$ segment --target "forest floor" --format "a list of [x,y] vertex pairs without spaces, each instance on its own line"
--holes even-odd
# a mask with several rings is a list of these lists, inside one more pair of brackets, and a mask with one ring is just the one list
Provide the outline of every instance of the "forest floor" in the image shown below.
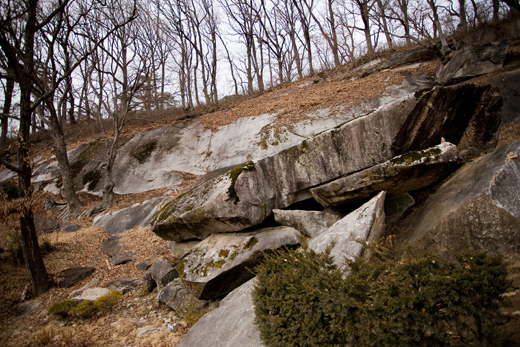
[[[133,229],[122,234],[124,244],[139,252],[135,261],[113,267],[110,257],[102,251],[102,241],[110,236],[103,228],[92,226],[92,218],[74,216],[71,222],[81,224],[81,231],[69,234],[55,232],[38,236],[44,251],[44,262],[51,277],[57,282],[63,269],[73,266],[92,266],[96,268],[95,274],[67,289],[54,287],[47,293],[36,298],[28,298],[30,303],[40,303],[33,313],[19,317],[20,299],[25,288],[30,282],[30,277],[19,255],[19,241],[16,214],[5,220],[0,222],[0,325],[0,346],[174,346],[188,330],[192,321],[181,317],[167,307],[159,305],[156,300],[157,290],[144,295],[141,288],[125,294],[115,304],[88,318],[73,317],[59,318],[46,314],[52,304],[68,298],[69,293],[97,278],[101,287],[111,280],[141,277],[145,274],[137,269],[136,264],[145,261],[152,263],[160,257],[172,258],[166,241],[156,236],[149,227]],[[200,112],[200,121],[207,128],[214,130],[221,126],[232,123],[241,117],[252,116],[283,110],[272,126],[287,125],[298,121],[319,108],[346,105],[354,106],[385,93],[387,86],[401,83],[405,76],[423,72],[432,76],[438,67],[437,61],[415,69],[400,71],[383,71],[364,78],[353,72],[351,65],[310,76],[302,80],[272,88],[261,94],[240,98],[209,113]],[[162,113],[148,121],[131,121],[125,130],[125,136],[131,136],[147,129],[172,124],[183,115]],[[167,194],[167,188],[148,192],[119,196],[117,202],[109,211],[115,211],[142,201]],[[68,133],[68,150],[87,142],[102,140],[101,134],[95,130],[78,132],[71,128]],[[520,123],[514,123],[502,131],[500,143],[507,143],[520,138]],[[34,195],[33,204],[36,213],[45,211],[44,203],[48,197],[61,202],[61,197],[39,191]],[[52,154],[49,142],[40,139],[33,154],[51,158]],[[80,192],[80,199],[85,210],[100,201],[99,197]],[[502,72],[520,68],[520,59],[506,62]],[[197,180],[198,176],[186,174],[187,179],[180,188],[184,189]],[[520,57],[520,42],[515,42],[511,48],[512,56]],[[503,332],[511,335],[519,333],[515,327],[504,326]],[[520,312],[520,303],[518,297],[508,312]],[[520,287],[520,277],[517,273],[512,278],[516,287]],[[489,77],[474,79],[475,83],[486,83]],[[168,323],[176,325],[173,331],[167,327]],[[146,328],[151,331],[140,335]]]

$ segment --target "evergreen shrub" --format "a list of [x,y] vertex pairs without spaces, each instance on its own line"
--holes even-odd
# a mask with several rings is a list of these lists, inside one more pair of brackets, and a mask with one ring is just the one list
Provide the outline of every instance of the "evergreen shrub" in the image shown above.
[[[380,244],[372,248],[375,255],[370,262],[359,258],[352,261],[348,260],[345,268],[337,269],[330,254],[331,246],[321,254],[308,249],[306,245],[296,250],[281,250],[268,255],[264,263],[257,268],[258,281],[253,294],[257,327],[266,346],[433,346],[497,346],[497,326],[502,319],[497,309],[503,304],[501,296],[511,284],[506,278],[507,270],[502,258],[475,251],[466,251],[455,255],[458,262],[451,262],[437,258],[431,252],[409,248],[403,252],[398,251],[391,243]],[[351,273],[345,277],[347,269]]]

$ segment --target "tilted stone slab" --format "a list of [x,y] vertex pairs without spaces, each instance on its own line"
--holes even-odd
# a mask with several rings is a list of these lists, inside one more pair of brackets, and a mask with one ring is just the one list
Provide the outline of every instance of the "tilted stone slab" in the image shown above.
[[180,277],[188,290],[197,298],[203,300],[211,300],[227,294],[254,276],[251,271],[264,257],[265,253],[283,246],[292,247],[299,245],[301,234],[295,229],[288,227],[276,227],[253,232],[222,234],[216,234],[209,236],[182,258],[177,267]]
[[59,285],[60,288],[70,288],[78,282],[88,277],[93,274],[96,269],[93,267],[71,267],[63,270],[62,274],[63,278],[60,280]]
[[[172,282],[168,283],[160,292],[157,298],[157,301],[165,305],[176,312],[181,315],[189,308],[195,311],[201,311],[211,306],[209,305],[215,304],[208,301],[200,300],[193,296],[185,287],[180,278],[175,278]],[[218,307],[218,299],[216,302]]]
[[179,276],[176,266],[177,264],[172,263],[166,259],[161,257],[156,261],[152,265],[145,275],[145,279],[148,281],[154,281],[160,291],[169,283]]
[[520,158],[515,156],[520,154],[520,140],[508,145],[504,145],[484,157],[465,164],[425,202],[423,206],[406,218],[399,226],[404,232],[398,235],[398,242],[420,242],[427,246],[432,246],[448,256],[453,252],[466,248],[478,249],[504,255],[517,261],[520,259]]
[[457,146],[446,142],[434,147],[419,151],[415,151],[399,156],[370,168],[317,187],[310,190],[314,198],[324,207],[337,206],[351,202],[363,200],[381,191],[385,191],[389,194],[396,194],[411,191],[425,187],[431,184],[436,180],[454,170],[459,166],[460,158]]
[[310,240],[309,243],[309,248],[317,252],[324,252],[329,245],[333,242],[335,243],[331,251],[331,255],[334,259],[334,264],[341,268],[345,263],[344,258],[353,259],[364,255],[365,249],[359,241],[378,242],[384,230],[385,226],[384,202],[386,195],[385,191],[380,193],[363,205],[336,223],[325,232]]
[[[368,168],[410,151],[421,150],[438,144],[443,136],[449,142],[457,144],[464,138],[466,144],[475,146],[493,137],[500,121],[501,95],[491,86],[465,85],[431,90],[421,97],[419,101],[412,95],[330,130],[322,133],[299,144],[262,159],[245,163],[190,190],[164,206],[153,216],[152,229],[158,236],[168,240],[179,241],[204,238],[214,233],[240,231],[260,223],[276,209],[283,208],[312,197],[308,189]],[[470,132],[467,124],[473,125]]]
[[342,218],[339,214],[334,214],[317,211],[287,210],[280,210],[276,209],[273,210],[275,221],[282,225],[292,227],[300,231],[304,235],[310,237],[314,237],[325,231]]
[[510,44],[510,40],[504,40],[480,45],[470,44],[455,52],[451,60],[445,65],[438,69],[437,76],[439,82],[446,83],[490,73],[501,69],[505,60]]
[[241,346],[239,347],[263,347],[259,332],[254,322],[255,316],[254,307],[252,299],[252,293],[256,279],[252,279],[247,282],[233,291],[221,301],[220,306],[216,309],[208,313],[198,320],[176,346],[181,347],[208,346],[208,341],[210,341],[211,346],[218,347]]

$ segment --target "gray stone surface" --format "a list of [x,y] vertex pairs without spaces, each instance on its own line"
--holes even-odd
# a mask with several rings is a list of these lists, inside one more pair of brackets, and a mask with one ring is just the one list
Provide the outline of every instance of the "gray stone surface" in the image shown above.
[[332,249],[331,254],[334,258],[334,262],[338,267],[342,267],[345,263],[344,258],[354,259],[354,257],[362,257],[365,253],[365,249],[359,241],[378,242],[384,230],[384,223],[385,217],[384,210],[385,192],[381,192],[376,196],[356,210],[349,214],[329,228],[328,230],[309,241],[309,248],[317,252],[323,252],[332,242],[336,243]]
[[232,346],[249,347],[262,347],[263,344],[260,338],[260,334],[254,323],[255,313],[251,294],[256,280],[252,279],[247,282],[233,291],[222,300],[219,307],[203,316],[187,333],[176,346],[181,347],[207,346],[209,340],[212,347],[228,347]]
[[144,280],[141,278],[132,278],[130,279],[118,279],[110,281],[106,284],[106,288],[107,287],[112,291],[116,291],[116,290],[121,292],[124,294],[137,288],[144,284]]
[[378,57],[354,69],[355,72],[372,73],[385,69],[395,68],[396,67],[417,62],[435,60],[435,52],[432,48],[426,47],[421,47],[416,49],[397,52],[391,54],[385,57]]
[[80,296],[74,297],[71,299],[77,302],[81,302],[86,300],[95,301],[104,296],[105,295],[110,293],[110,290],[106,288],[96,287],[92,288],[90,288],[85,290]]
[[291,247],[299,245],[301,234],[295,229],[288,227],[275,227],[252,232],[221,234],[215,234],[208,237],[181,259],[178,265],[179,275],[188,290],[200,300],[211,300],[227,294],[254,276],[251,271],[264,257],[267,252],[284,246]]
[[314,198],[324,207],[337,206],[352,202],[364,200],[381,191],[385,191],[389,194],[398,194],[426,187],[436,181],[439,177],[443,177],[458,168],[461,160],[456,146],[447,142],[424,150],[411,152],[394,158],[390,160],[359,172],[343,177],[310,190]]
[[62,272],[62,278],[59,283],[59,288],[70,288],[76,283],[88,277],[94,273],[95,269],[94,267],[71,267],[66,269]]
[[134,260],[137,255],[137,251],[134,250],[124,249],[123,245],[120,240],[121,240],[120,236],[112,236],[108,238],[103,240],[103,251],[112,258],[113,265],[120,265]]
[[446,182],[417,210],[398,225],[404,232],[397,236],[400,242],[407,240],[434,247],[447,255],[451,254],[446,248],[457,251],[463,248],[471,248],[484,250],[518,260],[520,255],[520,159],[514,156],[520,154],[520,141],[505,145],[487,155],[464,165]]
[[71,298],[77,296],[83,292],[85,290],[89,288],[97,286],[99,284],[100,280],[101,279],[97,278],[88,283],[82,287],[78,289],[73,291],[69,294],[69,298]]
[[137,268],[142,272],[148,270],[150,266],[151,265],[149,261],[144,261],[142,262],[138,264],[137,263]]
[[144,227],[148,226],[154,213],[157,211],[161,200],[158,197],[153,199],[147,200],[141,203],[137,203],[121,210],[96,216],[93,221],[93,225],[103,227],[112,236],[117,235],[137,227]]
[[326,230],[342,218],[339,214],[334,214],[317,211],[289,210],[284,210],[274,209],[273,211],[275,220],[278,224],[291,227],[296,229],[306,236],[310,237],[314,237]]
[[183,284],[181,278],[175,278],[172,282],[168,283],[160,292],[157,298],[158,302],[165,304],[166,306],[182,315],[183,312],[189,307],[197,311],[202,310],[209,306],[209,301],[200,300],[188,292],[188,291]]
[[193,248],[201,242],[197,240],[192,241],[178,242],[173,241],[169,241],[168,243],[168,247],[170,250],[171,255],[175,258],[179,259],[183,257],[185,255]]
[[82,227],[78,224],[71,224],[61,228],[61,231],[65,233],[69,233],[79,231],[81,228]]
[[438,70],[437,75],[437,79],[442,83],[448,83],[471,77],[477,76],[493,72],[501,69],[510,46],[510,40],[504,40],[480,45],[474,44],[468,44],[461,49],[457,50],[449,62]]
[[166,259],[161,257],[156,261],[152,265],[145,275],[145,279],[148,281],[154,281],[160,291],[169,283],[179,276],[179,274],[176,267],[177,263],[172,263]]

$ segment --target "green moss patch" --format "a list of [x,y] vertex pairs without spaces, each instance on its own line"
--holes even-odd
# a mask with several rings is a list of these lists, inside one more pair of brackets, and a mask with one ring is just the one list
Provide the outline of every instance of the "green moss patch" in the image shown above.
[[391,160],[390,163],[398,165],[407,164],[411,164],[415,162],[421,162],[425,158],[424,162],[430,162],[434,156],[440,155],[442,152],[441,148],[436,147],[434,148],[419,151],[415,151],[408,153],[402,155]]
[[258,243],[258,239],[257,238],[253,236],[248,241],[243,247],[244,251],[245,249],[249,249],[251,248]]
[[131,156],[135,159],[141,164],[143,164],[150,156],[152,152],[156,149],[157,145],[157,140],[152,140],[147,143],[140,146],[139,146],[130,152],[130,156]]

